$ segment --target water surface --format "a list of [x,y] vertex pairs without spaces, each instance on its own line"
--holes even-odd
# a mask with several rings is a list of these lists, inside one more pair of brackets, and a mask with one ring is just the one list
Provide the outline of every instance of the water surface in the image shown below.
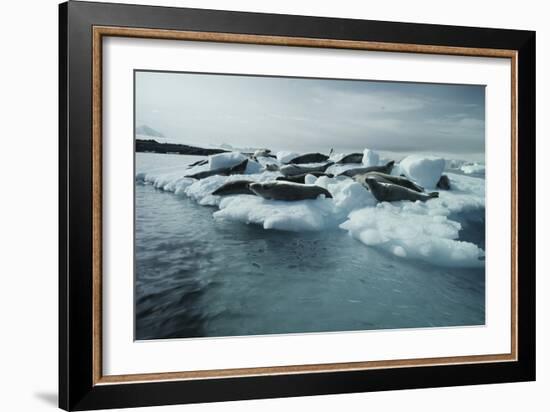
[[[203,337],[430,327],[480,325],[485,323],[485,268],[443,268],[426,263],[398,258],[365,246],[340,229],[300,233],[266,230],[259,226],[213,219],[212,214],[217,208],[201,206],[189,198],[158,190],[151,185],[135,184],[136,269],[135,278],[136,339]],[[175,165],[195,161],[197,157],[139,153],[136,157],[136,171],[169,168]],[[470,212],[463,224],[462,239],[475,243],[484,248],[484,211]]]

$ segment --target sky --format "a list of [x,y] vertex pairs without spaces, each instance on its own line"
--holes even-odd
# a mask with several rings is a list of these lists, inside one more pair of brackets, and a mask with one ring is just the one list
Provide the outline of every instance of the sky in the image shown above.
[[368,148],[380,151],[403,154],[414,153],[440,154],[456,158],[481,160],[485,156],[485,87],[478,85],[459,85],[326,79],[319,79],[137,71],[135,77],[135,126],[146,125],[164,134],[167,141],[205,147],[218,146],[225,144],[238,148],[268,148],[274,151],[285,150],[327,153],[332,147],[337,152],[356,152]]

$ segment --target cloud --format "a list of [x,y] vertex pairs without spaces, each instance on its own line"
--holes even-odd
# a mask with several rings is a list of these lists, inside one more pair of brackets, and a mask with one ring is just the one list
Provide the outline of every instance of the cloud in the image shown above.
[[176,73],[138,72],[136,79],[136,122],[166,131],[167,138],[173,141],[198,145],[216,144],[225,141],[235,146],[246,147],[268,147],[274,150],[325,151],[332,147],[342,151],[356,151],[366,147],[391,151],[429,151],[483,154],[485,133],[484,90],[483,86],[443,85],[385,82],[305,79],[269,77],[209,75]]
[[360,90],[335,90],[333,86],[331,88],[319,86],[315,91],[317,94],[316,99],[323,101],[335,110],[345,113],[349,112],[353,113],[362,114],[397,113],[403,112],[419,110],[425,107],[426,101],[419,98],[396,92]]

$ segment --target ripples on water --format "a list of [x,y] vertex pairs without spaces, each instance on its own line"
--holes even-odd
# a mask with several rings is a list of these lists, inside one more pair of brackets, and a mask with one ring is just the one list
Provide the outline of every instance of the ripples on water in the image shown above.
[[[212,219],[214,208],[200,206],[190,199],[157,190],[149,185],[136,185],[136,273],[135,277],[136,339],[147,339],[249,335],[468,325],[485,324],[485,282],[484,269],[441,268],[425,263],[399,259],[367,247],[352,238],[343,230],[303,233],[296,233],[266,230],[258,226]],[[460,237],[484,247],[484,212],[469,213]]]

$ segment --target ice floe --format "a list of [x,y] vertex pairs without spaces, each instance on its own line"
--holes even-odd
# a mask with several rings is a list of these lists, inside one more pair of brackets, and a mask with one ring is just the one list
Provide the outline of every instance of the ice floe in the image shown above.
[[[184,165],[168,170],[147,171],[139,170],[136,176],[136,184],[150,184],[158,189],[189,197],[199,204],[218,207],[213,212],[214,218],[259,225],[265,229],[288,231],[344,230],[367,247],[379,249],[400,258],[422,260],[435,265],[469,267],[484,265],[484,251],[476,245],[460,240],[460,213],[472,210],[485,210],[485,180],[474,175],[468,176],[460,168],[465,164],[457,163],[458,168],[444,171],[451,181],[451,190],[439,192],[439,198],[421,202],[378,202],[368,190],[353,179],[336,175],[348,169],[381,163],[379,155],[367,149],[364,153],[363,164],[333,164],[326,171],[335,177],[306,175],[304,183],[317,185],[331,192],[332,199],[320,197],[312,200],[292,201],[267,200],[259,196],[247,195],[216,196],[211,193],[228,182],[240,180],[259,182],[273,181],[282,174],[278,171],[266,171],[266,165],[273,164],[280,167],[300,154],[292,152],[277,152],[277,158],[259,157],[255,161],[249,158],[246,170],[241,174],[225,176],[217,175],[198,180],[186,176],[208,170],[215,170],[233,166],[248,158],[239,152],[231,152],[210,156],[207,164],[188,168]],[[445,167],[445,160],[439,157],[412,155],[404,158],[395,168],[394,173],[403,174],[426,188],[434,188]]]
[[363,153],[363,157],[362,162],[365,167],[378,166],[380,161],[380,157],[379,154],[369,149],[365,149]]
[[402,159],[398,166],[400,173],[415,181],[422,186],[426,188],[433,188],[435,187],[445,168],[445,161],[443,158],[432,156],[410,155]]
[[475,267],[483,266],[484,251],[474,244],[458,240],[461,227],[460,223],[447,218],[447,212],[444,208],[434,207],[429,202],[423,203],[397,202],[391,203],[383,202],[373,207],[353,211],[345,222],[339,227],[348,231],[352,236],[366,245],[386,251],[398,257],[422,260],[438,265],[445,266]]
[[228,219],[248,223],[260,224],[264,229],[273,229],[289,231],[303,231],[322,230],[336,225],[331,217],[333,209],[330,199],[319,198],[314,200],[306,200],[295,202],[290,202],[271,200],[267,200],[257,196],[242,195],[240,196],[231,196],[223,198],[219,205],[220,210],[214,213],[214,217],[218,219]]

